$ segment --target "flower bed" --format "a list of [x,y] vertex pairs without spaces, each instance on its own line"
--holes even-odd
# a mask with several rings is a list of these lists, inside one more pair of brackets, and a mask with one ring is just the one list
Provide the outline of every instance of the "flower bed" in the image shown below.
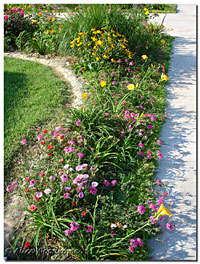
[[[60,50],[63,53],[63,42],[67,42],[69,53],[76,55],[74,67],[76,73],[81,74],[88,80],[88,85],[82,95],[83,105],[79,108],[74,108],[70,105],[66,105],[67,122],[49,130],[37,126],[38,133],[36,142],[32,145],[24,138],[21,142],[27,150],[26,156],[18,162],[18,179],[6,187],[8,191],[15,191],[25,199],[27,205],[23,209],[28,212],[26,218],[29,224],[25,225],[16,238],[14,244],[15,249],[20,236],[24,237],[20,244],[22,248],[35,248],[37,255],[42,245],[49,251],[48,242],[51,238],[57,246],[67,252],[65,258],[70,255],[77,260],[148,260],[150,256],[147,240],[161,230],[161,223],[164,219],[163,216],[172,217],[170,212],[163,204],[168,193],[158,189],[163,184],[155,178],[155,170],[162,155],[159,148],[162,143],[159,138],[160,129],[167,115],[165,111],[165,91],[164,86],[169,79],[166,73],[171,46],[171,39],[162,32],[162,27],[145,24],[148,9],[135,18],[136,23],[133,31],[140,30],[143,39],[137,40],[132,33],[125,35],[123,31],[127,31],[126,27],[120,29],[119,24],[112,24],[115,16],[122,19],[131,28],[133,24],[128,24],[129,19],[114,11],[108,10],[104,24],[88,27],[87,23],[82,23],[76,33],[74,27],[68,36],[65,31]],[[87,13],[78,13],[78,18],[92,16],[92,10],[87,10]],[[168,222],[166,226],[170,231],[174,227]],[[143,43],[145,35],[149,44]],[[69,22],[66,21],[63,26],[64,30]],[[54,259],[61,260],[59,256],[54,255]],[[77,17],[70,23],[76,23]],[[138,42],[138,46],[132,47]]]

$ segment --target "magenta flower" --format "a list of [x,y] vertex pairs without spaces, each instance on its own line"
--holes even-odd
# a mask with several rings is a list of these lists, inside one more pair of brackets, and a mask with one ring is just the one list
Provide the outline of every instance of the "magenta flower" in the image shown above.
[[157,179],[156,181],[157,185],[161,185],[162,184],[161,180]]
[[70,233],[72,233],[72,230],[68,229],[66,230],[65,231],[65,236],[67,236],[71,237]]
[[148,126],[151,130],[153,127],[152,125],[148,125]]
[[43,138],[43,134],[39,134],[37,137],[38,140],[41,140]]
[[161,145],[162,144],[161,140],[157,140],[158,145]]
[[118,83],[116,81],[112,81],[112,85],[116,85]]
[[93,186],[91,186],[89,190],[91,194],[95,195],[97,193],[97,189]]
[[141,215],[145,213],[145,207],[140,205],[138,206],[138,210]]
[[140,141],[140,143],[138,143],[139,148],[140,147],[144,147],[144,143],[143,145]]
[[170,232],[173,228],[173,227],[170,223],[168,223],[167,222],[166,227]]
[[160,160],[161,158],[162,160],[163,156],[160,152],[159,157]]
[[72,222],[70,225],[71,228],[69,229],[73,232],[79,229],[79,225],[75,222]]
[[64,193],[63,197],[66,199],[68,199],[70,196],[70,194],[68,193]]
[[87,228],[86,232],[92,232],[92,231],[94,227],[91,225],[87,225],[88,229]]
[[80,158],[84,157],[84,154],[82,153],[77,153],[78,157]]
[[80,126],[82,122],[80,121],[82,120],[78,120],[76,123],[77,126]]
[[106,180],[104,180],[104,184],[105,186],[109,186],[111,184]]
[[23,139],[22,138],[21,143],[25,145],[27,143],[27,139]]
[[116,72],[111,72],[112,77],[115,73]]
[[112,187],[116,185],[115,184],[118,182],[115,180],[114,180],[112,182],[111,180]]
[[143,152],[139,152],[139,155],[144,156],[144,153]]
[[32,187],[33,187],[36,181],[37,180],[32,179],[29,183],[31,188]]

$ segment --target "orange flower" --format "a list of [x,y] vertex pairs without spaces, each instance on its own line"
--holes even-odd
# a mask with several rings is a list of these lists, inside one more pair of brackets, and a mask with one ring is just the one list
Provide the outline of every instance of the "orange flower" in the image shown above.
[[53,34],[54,32],[53,28],[52,30],[49,31]]
[[39,11],[38,16],[41,16],[43,14],[40,12]]

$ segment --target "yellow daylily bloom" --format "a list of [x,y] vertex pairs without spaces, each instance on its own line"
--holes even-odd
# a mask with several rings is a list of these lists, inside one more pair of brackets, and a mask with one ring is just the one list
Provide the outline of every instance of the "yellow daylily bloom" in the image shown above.
[[87,98],[87,94],[85,93],[83,93],[82,96],[83,99],[86,99]]
[[167,75],[162,73],[161,78],[162,81],[168,81],[169,79]]
[[107,82],[106,81],[102,81],[101,80],[100,85],[102,88],[106,86],[107,84]]
[[148,56],[146,55],[142,55],[142,57],[144,60],[148,59]]
[[138,88],[139,84],[137,83],[136,85],[132,84],[130,84],[126,87],[130,90],[134,90]]
[[147,11],[146,10],[145,15],[148,15],[149,13],[149,11]]
[[160,218],[159,217],[159,216],[163,216],[168,215],[170,217],[171,217],[171,213],[162,203],[158,210],[155,216],[156,216],[156,219]]

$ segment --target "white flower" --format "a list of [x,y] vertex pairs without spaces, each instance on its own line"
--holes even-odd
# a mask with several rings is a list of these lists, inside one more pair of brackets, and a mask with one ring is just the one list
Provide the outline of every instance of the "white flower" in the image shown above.
[[36,195],[36,197],[40,198],[41,196],[42,198],[42,192],[38,192]]
[[45,195],[46,194],[50,194],[51,193],[51,189],[49,188],[48,188],[44,190]]
[[98,183],[97,182],[93,182],[90,184],[94,187],[97,187],[98,185]]
[[65,171],[66,170],[69,168],[69,164],[66,164],[64,167]]
[[117,227],[117,225],[112,223],[110,226],[112,230],[113,229]]

